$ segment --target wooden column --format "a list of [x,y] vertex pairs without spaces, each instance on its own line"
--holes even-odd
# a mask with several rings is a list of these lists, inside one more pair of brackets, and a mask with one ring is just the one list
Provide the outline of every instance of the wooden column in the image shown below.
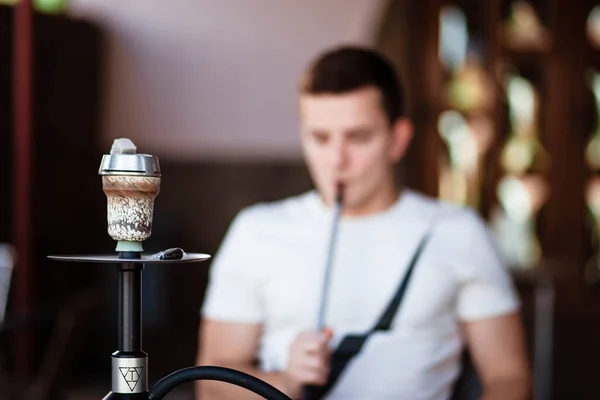
[[415,136],[412,150],[407,160],[408,176],[408,184],[425,193],[434,196],[438,196],[438,160],[441,143],[437,128],[437,120],[440,112],[442,75],[438,58],[439,36],[439,19],[441,2],[437,0],[424,0],[417,2],[409,2],[407,14],[412,39],[409,43],[410,65],[410,73],[411,79],[407,84],[412,99],[411,112],[415,127]]
[[[14,139],[13,216],[13,238],[18,255],[15,271],[14,297],[17,315],[26,315],[32,311],[32,295],[31,286],[32,282],[31,269],[32,236],[30,231],[31,223],[31,195],[32,161],[31,152],[32,148],[31,129],[32,114],[31,110],[32,40],[32,12],[30,0],[21,0],[15,7],[13,60],[14,74]],[[31,370],[30,363],[33,343],[31,331],[26,329],[17,333],[14,338],[14,345],[15,368],[19,378],[27,378]]]
[[379,47],[396,65],[402,73],[409,114],[414,122],[415,134],[412,145],[401,167],[402,182],[429,195],[438,196],[438,154],[441,144],[437,129],[437,119],[440,111],[441,89],[441,72],[438,55],[439,16],[441,3],[437,0],[407,1],[403,0],[392,0],[388,8],[378,42]]
[[[503,107],[504,101],[504,93],[499,81],[495,79],[492,88],[496,106],[489,116],[493,120],[494,139],[484,162],[484,178],[482,184],[481,202],[479,209],[482,216],[486,219],[490,217],[492,209],[498,205],[497,188],[503,173],[500,163],[502,146],[505,140],[507,127],[504,119],[505,115]],[[488,0],[482,4],[479,17],[483,23],[482,35],[486,44],[485,51],[485,66],[488,72],[496,71],[502,52],[498,34],[498,25],[501,20],[501,9],[500,0]]]
[[551,196],[542,213],[541,238],[544,254],[551,259],[559,260],[569,263],[571,268],[576,268],[582,262],[583,244],[588,240],[584,233],[585,210],[584,189],[584,182],[587,172],[584,161],[585,142],[589,132],[583,132],[580,120],[585,97],[585,58],[586,50],[585,23],[587,14],[584,6],[565,0],[556,0],[556,5],[553,32],[554,46],[546,66],[546,100],[543,112],[543,121],[545,132],[544,139],[546,147],[551,156],[551,165],[548,177],[551,189]]

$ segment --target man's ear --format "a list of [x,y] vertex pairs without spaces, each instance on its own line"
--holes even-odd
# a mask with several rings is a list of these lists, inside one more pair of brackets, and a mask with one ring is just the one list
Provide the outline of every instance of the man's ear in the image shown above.
[[396,119],[396,122],[392,126],[393,144],[390,149],[390,156],[393,162],[397,162],[401,160],[404,156],[409,146],[413,136],[413,126],[411,121],[407,118],[403,118]]

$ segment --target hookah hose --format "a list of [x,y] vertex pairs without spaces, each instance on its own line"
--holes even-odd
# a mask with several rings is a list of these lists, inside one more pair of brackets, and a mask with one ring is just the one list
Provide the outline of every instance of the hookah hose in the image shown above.
[[[344,188],[343,184],[338,183],[336,187],[337,192],[334,207],[333,217],[325,267],[325,272],[321,294],[320,305],[316,328],[317,332],[322,332],[325,328],[325,318],[333,261],[338,228],[340,219],[343,202],[343,196]],[[303,388],[302,400],[313,400],[317,398],[317,394],[318,387],[310,385]]]
[[[148,400],[160,400],[174,388],[184,383],[197,380],[215,380],[230,383],[247,389],[269,400],[291,400],[288,396],[261,380],[245,373],[227,368],[211,366],[197,366],[183,369],[175,372],[162,379],[153,386],[148,395]],[[324,277],[316,327],[317,331],[323,331],[325,327],[325,317],[336,240],[343,200],[343,186],[338,183],[329,243],[326,260]],[[303,388],[302,400],[315,400],[318,387],[309,385]]]
[[189,382],[197,380],[214,380],[233,384],[249,390],[269,400],[291,400],[289,397],[274,387],[259,379],[243,372],[227,368],[212,366],[196,366],[183,369],[175,372],[165,377],[155,384],[150,390],[148,394],[148,400],[159,400],[164,398],[171,390],[180,385]]

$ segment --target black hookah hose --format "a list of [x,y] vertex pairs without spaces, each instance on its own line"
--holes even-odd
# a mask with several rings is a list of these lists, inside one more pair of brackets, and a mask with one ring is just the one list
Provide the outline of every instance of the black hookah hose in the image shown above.
[[[257,378],[245,373],[227,368],[212,366],[197,366],[183,369],[175,372],[162,379],[151,388],[148,394],[148,400],[161,400],[174,388],[185,383],[197,380],[215,380],[230,383],[247,389],[269,400],[291,400],[288,396],[272,386]],[[342,207],[343,187],[338,184],[330,238],[326,261],[325,274],[322,288],[320,305],[317,323],[317,331],[323,331],[325,327],[325,318],[331,273],[337,233]],[[315,400],[316,391],[320,388],[313,386],[306,386],[303,390],[302,400]]]
[[183,369],[175,372],[165,377],[155,384],[150,390],[148,394],[148,400],[161,400],[174,388],[185,383],[198,380],[214,380],[233,384],[251,391],[259,395],[268,400],[291,400],[289,397],[274,387],[259,379],[243,372],[227,368],[214,366],[196,366]]
[[[343,195],[344,189],[343,185],[339,183],[336,187],[337,192],[334,205],[333,216],[329,241],[329,245],[327,250],[327,254],[323,284],[321,293],[320,304],[316,328],[317,332],[322,332],[325,328],[325,320],[332,269],[338,228],[343,204]],[[302,397],[302,400],[316,400],[319,387],[317,387],[312,385],[304,386]]]

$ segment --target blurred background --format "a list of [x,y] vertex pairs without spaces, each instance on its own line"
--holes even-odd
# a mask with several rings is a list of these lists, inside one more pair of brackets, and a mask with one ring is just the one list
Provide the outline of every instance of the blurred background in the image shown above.
[[[46,259],[49,254],[111,253],[115,245],[106,232],[106,201],[97,172],[102,154],[107,153],[114,138],[129,137],[141,151],[159,156],[163,173],[161,191],[156,200],[153,233],[143,247],[150,252],[175,247],[214,255],[231,220],[240,209],[256,202],[273,200],[313,188],[300,154],[295,107],[296,82],[306,63],[320,51],[337,44],[356,43],[377,47],[393,60],[402,74],[417,135],[398,174],[413,189],[477,209],[489,224],[521,294],[535,381],[535,399],[597,399],[600,395],[596,380],[600,355],[600,270],[597,262],[600,214],[600,1],[584,0],[455,0],[319,0],[287,2],[272,0],[31,0],[0,0],[0,244],[0,269],[0,399],[97,399],[110,391],[110,355],[117,347],[117,271],[108,265],[55,263]],[[150,382],[195,362],[198,318],[210,262],[201,264],[146,267],[143,277],[144,350],[149,353]],[[192,399],[191,384],[174,393],[173,398]]]

